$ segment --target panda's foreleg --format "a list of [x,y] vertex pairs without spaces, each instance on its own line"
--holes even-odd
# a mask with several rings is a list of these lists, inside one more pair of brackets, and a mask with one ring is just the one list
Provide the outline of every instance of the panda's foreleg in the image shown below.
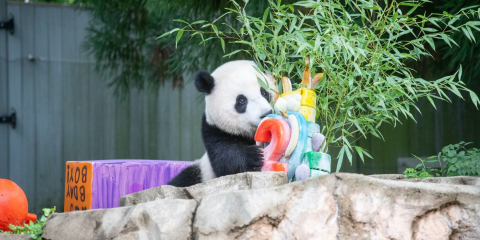
[[194,185],[202,182],[202,178],[201,169],[197,164],[193,164],[186,168],[170,181],[166,185],[171,185],[177,187],[186,187]]
[[256,145],[232,144],[234,145],[215,146],[217,147],[209,149],[208,153],[211,163],[211,165],[216,176],[217,177],[245,172],[254,171],[260,171],[263,164],[263,153],[260,147]]

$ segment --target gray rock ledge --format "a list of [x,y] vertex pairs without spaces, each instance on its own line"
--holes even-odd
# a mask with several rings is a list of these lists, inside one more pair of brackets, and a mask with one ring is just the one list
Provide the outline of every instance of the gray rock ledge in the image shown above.
[[[267,179],[268,173],[262,173],[264,178],[245,173],[220,178],[188,188],[176,190],[182,191],[192,200],[180,199],[162,199],[129,207],[56,214],[46,224],[43,238],[50,239],[300,239],[369,239],[446,239],[471,240],[480,238],[480,189],[477,185],[480,178],[463,177],[424,179],[418,182],[391,176],[385,179],[356,174],[338,173],[308,179],[303,181],[286,184],[279,178],[278,182],[263,183],[255,178]],[[255,185],[264,187],[259,189],[254,189]]]

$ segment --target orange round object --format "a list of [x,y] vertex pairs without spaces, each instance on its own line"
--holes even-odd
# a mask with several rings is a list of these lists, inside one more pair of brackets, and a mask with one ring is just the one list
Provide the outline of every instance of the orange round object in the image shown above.
[[[28,202],[25,194],[19,186],[13,182],[7,179],[0,179],[0,229],[4,231],[12,231],[9,227],[10,224],[17,225],[23,225],[27,217],[28,209]],[[28,220],[36,221],[36,215],[34,218],[31,213]]]

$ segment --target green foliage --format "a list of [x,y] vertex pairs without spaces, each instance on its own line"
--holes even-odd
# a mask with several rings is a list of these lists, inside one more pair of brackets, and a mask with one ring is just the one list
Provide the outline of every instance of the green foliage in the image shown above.
[[[378,128],[384,123],[395,125],[400,122],[401,115],[414,120],[411,110],[421,111],[414,105],[419,98],[426,97],[435,108],[434,99],[451,101],[446,92],[451,91],[463,100],[462,91],[468,93],[477,108],[480,101],[474,92],[468,89],[462,81],[462,66],[453,75],[430,81],[414,77],[415,70],[407,66],[407,61],[417,61],[424,57],[432,56],[428,48],[436,49],[434,40],[443,41],[452,46],[459,45],[448,35],[455,32],[461,32],[472,42],[476,41],[473,32],[480,30],[479,11],[474,7],[467,8],[455,13],[413,14],[417,9],[421,9],[429,0],[399,1],[348,0],[343,2],[331,0],[303,1],[282,5],[280,1],[269,0],[270,6],[259,15],[247,14],[246,8],[249,2],[245,0],[242,5],[233,0],[234,9],[227,9],[226,15],[235,16],[227,19],[218,18],[213,21],[198,21],[190,23],[183,20],[178,20],[185,24],[164,34],[160,38],[176,33],[175,42],[180,43],[183,36],[201,36],[202,44],[215,39],[220,40],[223,49],[224,42],[239,44],[247,47],[231,51],[225,50],[225,57],[230,57],[242,52],[250,55],[258,64],[261,69],[271,73],[278,79],[282,76],[288,76],[297,86],[302,77],[306,56],[310,56],[310,64],[313,74],[324,71],[325,75],[321,84],[316,87],[317,97],[317,115],[328,144],[326,148],[339,147],[337,171],[339,171],[345,155],[352,163],[352,155],[356,150],[363,162],[365,155],[370,157],[366,150],[353,144],[361,137],[365,137],[369,134],[379,138],[383,138]],[[219,25],[228,26],[228,30],[219,30]],[[459,20],[469,18],[462,24]]]
[[[413,156],[418,159],[421,163],[419,164],[414,168],[407,168],[404,172],[403,174],[407,176],[407,178],[418,178],[433,177],[433,176],[437,177],[441,176],[441,171],[437,169],[429,167],[426,167],[425,163],[427,162],[432,163],[432,162],[436,162],[439,160],[424,160],[414,155]],[[422,167],[421,169],[419,168]]]
[[467,149],[466,145],[471,144],[470,143],[461,142],[457,144],[452,144],[445,147],[442,150],[438,155],[438,159],[442,159],[446,163],[442,170],[443,176],[480,176],[480,150],[476,148]]
[[[471,144],[470,143],[461,142],[457,144],[452,144],[445,147],[442,150],[438,155],[429,157],[428,159],[432,159],[437,158],[434,160],[423,160],[414,155],[418,159],[422,162],[414,168],[407,168],[403,174],[410,178],[417,178],[445,176],[480,176],[480,150],[476,148],[467,149],[466,145]],[[426,162],[438,162],[440,163],[441,168],[437,169],[424,166]],[[444,164],[441,164],[443,160]]]
[[[439,74],[447,74],[455,71],[458,65],[462,64],[463,68],[464,81],[470,86],[475,86],[480,87],[480,84],[478,80],[480,77],[480,42],[476,41],[472,43],[470,39],[465,36],[463,31],[455,31],[450,36],[460,47],[455,46],[451,47],[446,43],[439,43],[439,47],[443,60],[441,65],[436,64],[433,67],[439,71]],[[475,4],[479,4],[479,0],[458,0],[454,1],[448,0],[438,0],[433,3],[439,12],[447,11],[448,12],[457,12],[464,8],[471,6]],[[480,38],[480,32],[476,31],[472,31],[475,40],[476,39]],[[469,19],[464,18],[456,20],[460,23],[466,23]],[[475,27],[478,28],[477,24]]]
[[56,208],[52,208],[46,208],[42,209],[44,213],[44,215],[38,220],[34,223],[35,222],[31,222],[28,224],[23,225],[25,226],[16,226],[12,224],[9,225],[9,228],[13,231],[11,232],[4,232],[0,229],[0,233],[9,234],[28,234],[33,239],[37,239],[41,240],[42,238],[43,231],[43,227],[47,220],[49,215],[54,212],[55,212]]
[[407,178],[420,178],[431,177],[433,176],[424,169],[422,169],[419,171],[415,170],[417,169],[411,168],[407,168],[404,172],[403,174],[407,176]]
[[[172,40],[166,39],[157,40],[158,33],[179,27],[183,25],[181,17],[187,21],[200,18],[212,21],[222,14],[221,9],[234,6],[227,0],[191,0],[181,1],[159,0],[75,0],[76,6],[89,11],[91,18],[83,48],[96,60],[96,69],[106,79],[112,80],[108,83],[115,88],[117,94],[122,95],[127,94],[130,89],[149,89],[154,91],[167,82],[173,82],[173,87],[183,87],[183,74],[195,72],[201,69],[211,69],[220,65],[228,59],[222,59],[223,52],[219,45],[199,45],[197,41],[184,41],[176,43]],[[250,8],[254,12],[267,6],[266,1],[256,1]],[[241,48],[241,44],[224,44],[224,50],[229,51]],[[220,25],[217,30],[225,32],[226,25]],[[180,39],[184,31],[178,31],[175,36]],[[183,51],[174,51],[176,46]],[[235,58],[245,58],[245,55],[240,55]],[[200,41],[199,36],[193,37]]]

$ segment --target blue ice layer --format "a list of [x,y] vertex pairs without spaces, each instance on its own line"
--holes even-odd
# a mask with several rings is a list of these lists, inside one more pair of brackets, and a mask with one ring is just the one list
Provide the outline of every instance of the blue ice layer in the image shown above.
[[304,116],[301,114],[297,112],[289,112],[286,114],[290,115],[294,115],[297,119],[299,126],[299,134],[298,141],[296,147],[291,155],[287,160],[289,165],[288,170],[287,176],[289,181],[292,179],[295,174],[295,172],[296,168],[300,165],[302,160],[303,154],[305,151],[308,139],[308,129],[307,122]]
[[316,123],[308,121],[307,120],[308,130],[308,137],[312,137],[314,133],[320,133],[320,126]]
[[282,115],[276,114],[270,114],[265,117],[269,118],[278,119],[282,119],[286,120],[288,118],[283,117]]

